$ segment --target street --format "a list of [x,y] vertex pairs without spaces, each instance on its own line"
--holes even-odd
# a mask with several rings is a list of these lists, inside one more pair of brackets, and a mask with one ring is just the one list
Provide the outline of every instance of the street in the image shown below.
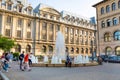
[[12,63],[12,68],[10,68],[8,73],[4,72],[3,73],[11,80],[120,80],[120,64],[110,63],[103,63],[103,65],[88,67],[74,67],[70,68],[62,67],[32,67],[32,71],[28,72],[29,71],[20,71],[19,69],[19,65],[16,63]]

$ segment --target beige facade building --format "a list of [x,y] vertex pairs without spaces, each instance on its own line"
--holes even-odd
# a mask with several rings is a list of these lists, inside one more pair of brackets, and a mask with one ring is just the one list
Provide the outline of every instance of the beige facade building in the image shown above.
[[120,0],[104,0],[92,6],[96,7],[97,18],[98,34],[98,39],[99,37],[98,41],[99,45],[98,43],[98,50],[100,54],[108,54],[106,55],[113,54],[120,55]]
[[66,11],[62,11],[60,12],[53,8],[49,6],[43,4],[39,4],[36,8],[32,9],[34,8],[30,5],[28,5],[27,0],[0,0],[0,34],[2,34],[2,35],[16,40],[16,42],[17,46],[11,50],[14,52],[19,52],[23,51],[36,53],[34,54],[37,55],[45,55],[45,54],[49,55],[54,53],[55,46],[56,36],[57,31],[61,31],[63,34],[65,39],[66,47],[66,52],[68,52],[71,54],[69,55],[84,54],[91,54],[91,40],[93,43],[92,49],[95,50],[96,48],[94,44],[95,44],[95,39],[96,41],[95,34],[96,26],[89,21],[91,20],[86,18],[78,15],[73,14]]

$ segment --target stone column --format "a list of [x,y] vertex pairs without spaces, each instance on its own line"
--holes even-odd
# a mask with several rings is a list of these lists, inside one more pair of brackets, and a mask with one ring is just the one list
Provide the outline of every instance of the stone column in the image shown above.
[[5,33],[5,22],[6,22],[5,18],[6,18],[5,14],[2,14],[2,16],[1,23],[2,21],[1,29],[1,33],[4,37]]
[[54,24],[53,31],[53,41],[55,41],[56,35],[56,24]]
[[26,39],[27,34],[26,36],[27,29],[26,31],[27,26],[28,22],[27,24],[28,20],[29,19],[24,19],[23,21],[22,34],[22,39]]
[[40,21],[39,24],[40,24],[39,28],[40,26],[39,31],[39,40],[43,39],[42,38],[42,25],[43,27],[42,23],[44,22]]
[[12,24],[11,29],[11,37],[14,38],[16,37],[17,29],[18,26],[17,25],[18,21],[17,23],[18,19],[17,21],[16,16],[13,16]]
[[49,29],[50,23],[47,23],[47,41],[49,41]]

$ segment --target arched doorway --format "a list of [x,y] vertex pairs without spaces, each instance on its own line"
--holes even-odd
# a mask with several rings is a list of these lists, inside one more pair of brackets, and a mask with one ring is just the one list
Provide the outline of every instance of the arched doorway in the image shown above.
[[45,54],[46,50],[46,46],[43,45],[42,48],[42,52],[44,52]]
[[85,52],[86,52],[87,55],[88,53],[88,49],[87,47]]
[[15,48],[15,52],[21,52],[21,45],[17,44]]
[[112,48],[111,47],[107,47],[105,51],[107,52],[105,52],[107,56],[108,55],[112,54]]
[[26,47],[26,52],[31,52],[31,47],[32,46],[28,45]]
[[120,55],[120,47],[116,47],[115,52],[116,55]]
[[53,53],[53,46],[49,46],[49,53]]
[[84,54],[84,50],[85,49],[81,48],[81,53]]

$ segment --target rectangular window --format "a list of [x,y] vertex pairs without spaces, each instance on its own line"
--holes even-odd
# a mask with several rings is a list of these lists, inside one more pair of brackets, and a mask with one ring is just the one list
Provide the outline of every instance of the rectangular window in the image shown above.
[[42,25],[42,30],[46,30],[47,28],[47,23],[45,21]]
[[6,29],[5,35],[10,37],[10,29]]
[[17,38],[21,38],[21,30],[17,30]]
[[10,10],[12,9],[12,5],[10,4],[8,4],[7,9]]
[[31,32],[27,32],[27,38],[30,39],[31,37]]
[[56,31],[60,31],[60,25],[56,25]]
[[31,28],[31,21],[28,21],[28,28]]
[[53,31],[54,24],[50,24],[49,29],[51,31]]
[[22,19],[18,19],[18,26],[22,26]]
[[7,23],[12,23],[12,17],[11,16],[7,16]]

